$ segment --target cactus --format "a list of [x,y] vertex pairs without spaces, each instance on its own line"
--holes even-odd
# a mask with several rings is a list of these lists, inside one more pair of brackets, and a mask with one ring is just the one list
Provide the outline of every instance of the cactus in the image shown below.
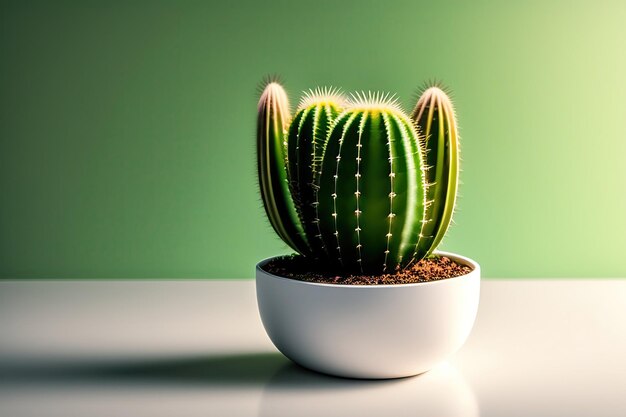
[[276,81],[271,79],[267,81],[258,103],[257,134],[257,159],[259,184],[261,196],[269,221],[279,237],[293,249],[302,254],[310,254],[309,246],[307,241],[289,190],[286,166],[286,155],[285,132],[290,122],[290,113],[287,95],[282,86]]
[[425,164],[423,160],[419,136],[411,121],[400,108],[396,101],[387,96],[356,94],[349,108],[339,116],[333,125],[323,159],[319,193],[319,218],[324,242],[329,251],[330,259],[335,261],[341,269],[355,272],[374,273],[390,272],[424,256],[420,243],[421,229],[425,221]]
[[314,257],[327,253],[319,228],[318,201],[319,177],[322,158],[331,124],[343,108],[345,100],[337,89],[324,89],[311,90],[305,94],[299,105],[298,110],[290,126],[287,141],[288,156],[287,161],[290,190],[297,210]]
[[437,86],[426,88],[410,117],[405,114],[395,99],[389,95],[357,93],[348,101],[335,89],[309,91],[302,100],[294,118],[290,121],[287,94],[277,81],[269,81],[259,100],[257,146],[261,195],[270,222],[280,237],[297,252],[325,267],[334,271],[375,274],[390,273],[408,266],[432,253],[443,237],[451,221],[458,183],[458,155],[457,128],[453,107],[447,95]]
[[411,115],[425,138],[425,149],[427,168],[427,181],[429,185],[427,195],[427,215],[428,221],[422,230],[423,238],[420,243],[421,249],[429,255],[436,248],[443,238],[450,224],[454,209],[458,186],[459,168],[459,151],[457,127],[455,112],[451,101],[446,93],[437,85],[426,85]]

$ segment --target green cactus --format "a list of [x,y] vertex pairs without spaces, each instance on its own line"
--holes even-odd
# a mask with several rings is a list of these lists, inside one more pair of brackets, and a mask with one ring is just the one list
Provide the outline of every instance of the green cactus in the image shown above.
[[425,139],[425,151],[427,168],[427,181],[429,185],[427,195],[427,220],[422,231],[423,238],[420,243],[421,251],[430,254],[436,248],[443,238],[450,224],[454,210],[458,186],[459,168],[459,156],[458,133],[455,112],[451,101],[446,93],[437,85],[427,85],[423,90],[411,115]]
[[285,134],[290,122],[290,113],[287,95],[282,86],[277,81],[269,79],[266,83],[258,103],[257,134],[257,155],[258,175],[261,197],[269,220],[272,226],[281,239],[293,249],[304,255],[310,254],[310,249],[290,193],[286,167],[286,153]]
[[275,80],[267,83],[259,102],[257,140],[260,192],[270,222],[280,237],[296,251],[327,269],[355,273],[382,274],[404,268],[432,253],[443,237],[450,223],[456,197],[459,164],[456,120],[451,102],[446,94],[436,86],[426,88],[409,118],[394,99],[385,94],[356,94],[348,101],[335,89],[320,89],[306,93],[291,122],[286,92]]
[[345,100],[337,89],[324,89],[312,90],[305,94],[299,105],[298,110],[290,126],[287,141],[288,156],[287,161],[290,188],[293,199],[314,257],[318,258],[327,251],[322,239],[319,226],[318,203],[319,177],[322,159],[331,124],[343,108]]
[[377,274],[402,268],[415,259],[421,259],[425,254],[420,243],[421,229],[425,221],[425,165],[422,155],[420,138],[412,122],[400,108],[396,101],[387,96],[356,94],[349,108],[338,117],[332,127],[323,159],[319,193],[319,219],[324,242],[329,251],[330,259],[336,261],[343,270]]

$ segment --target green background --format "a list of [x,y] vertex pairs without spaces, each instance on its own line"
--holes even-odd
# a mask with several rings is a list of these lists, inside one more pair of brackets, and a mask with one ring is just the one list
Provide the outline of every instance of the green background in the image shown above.
[[626,1],[545,1],[406,1],[231,2],[227,1],[67,2],[2,1],[0,14],[0,278],[200,278],[251,277],[256,260],[287,251],[266,222],[256,188],[254,146],[257,84],[268,73],[281,73],[294,105],[302,90],[320,85],[342,86],[345,91],[368,89],[396,92],[408,110],[417,86],[434,76],[452,88],[460,120],[464,163],[460,207],[442,248],[478,259],[487,277],[626,277],[626,13]]

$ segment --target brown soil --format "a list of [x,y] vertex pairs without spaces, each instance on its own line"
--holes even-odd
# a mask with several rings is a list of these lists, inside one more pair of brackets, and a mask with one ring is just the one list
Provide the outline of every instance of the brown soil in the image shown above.
[[472,269],[468,266],[457,263],[446,256],[434,256],[420,261],[407,269],[381,275],[365,275],[339,274],[323,270],[299,255],[295,255],[273,259],[263,269],[272,274],[298,280],[310,282],[352,285],[383,285],[416,283],[434,281],[468,274]]

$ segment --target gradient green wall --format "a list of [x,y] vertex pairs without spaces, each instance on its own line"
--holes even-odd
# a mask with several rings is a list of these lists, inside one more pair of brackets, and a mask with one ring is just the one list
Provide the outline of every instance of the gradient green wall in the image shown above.
[[281,73],[295,104],[302,89],[323,85],[342,86],[346,91],[369,89],[396,92],[408,109],[417,86],[435,76],[453,88],[460,119],[464,160],[460,208],[443,247],[478,259],[487,277],[626,277],[626,1],[573,1],[408,1],[230,2],[226,1],[66,2],[3,1],[0,10],[0,278],[195,277],[226,278],[251,277],[256,260],[287,251],[268,225],[256,192],[254,144],[257,83],[266,73]]

